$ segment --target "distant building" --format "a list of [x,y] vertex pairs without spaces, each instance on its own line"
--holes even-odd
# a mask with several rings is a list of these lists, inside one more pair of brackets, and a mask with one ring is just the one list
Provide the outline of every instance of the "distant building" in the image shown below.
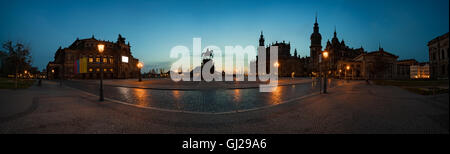
[[[285,41],[281,42],[276,41],[276,42],[271,44],[266,47],[266,61],[270,61],[270,47],[273,46],[277,46],[278,48],[278,61],[276,62],[278,65],[278,76],[284,77],[297,76],[305,76],[307,75],[305,69],[305,58],[301,58],[298,54],[297,56],[297,52],[296,48],[294,51],[294,55],[290,54],[291,48],[290,43],[286,43]],[[261,33],[259,43],[260,46],[265,46],[265,42],[263,34]],[[274,64],[266,64],[266,73],[270,73],[270,66]],[[256,58],[256,62],[254,63],[258,64],[258,56]],[[256,70],[258,70],[259,65],[256,65]]]
[[449,66],[448,68],[449,60],[449,34],[447,31],[447,33],[441,36],[439,36],[428,42],[429,52],[429,57],[431,73],[431,78],[436,79],[448,79],[448,72]]
[[[337,70],[334,74],[334,75],[336,78],[345,79],[362,79],[364,78],[363,74],[361,74],[363,68],[362,67],[362,63],[361,61],[349,60],[345,61],[343,60],[339,60],[336,65],[337,65]],[[332,75],[332,71],[331,70],[327,73],[330,75]]]
[[353,61],[360,62],[361,66],[359,71],[361,71],[360,73],[356,72],[356,77],[361,77],[365,79],[395,79],[397,76],[397,60],[398,56],[395,55],[386,51],[384,51],[384,49],[380,47],[378,51],[375,51],[361,54],[353,59]]
[[[321,42],[322,38],[321,34],[319,33],[319,29],[317,21],[317,16],[316,18],[312,35],[311,33],[310,59],[310,63],[311,71],[312,75],[316,76],[320,73],[317,72],[323,72],[323,70],[331,71],[331,75],[335,75],[339,73],[338,64],[339,61],[346,61],[350,62],[352,59],[361,54],[364,53],[364,49],[362,47],[356,49],[348,47],[343,40],[339,41],[336,30],[335,28],[334,34],[334,38],[333,36],[331,43],[328,39],[325,49],[322,50]],[[323,62],[320,62],[320,56],[324,51],[328,52],[328,58],[323,60]]]
[[313,33],[312,33],[310,38],[311,42],[310,49],[310,57],[309,64],[310,70],[313,75],[317,75],[319,71],[319,55],[320,55],[322,51],[321,40],[322,42],[322,37],[320,33],[319,32],[319,28],[317,20],[317,15],[315,18],[315,21],[313,29]]
[[364,48],[358,48],[356,49],[348,47],[345,43],[344,40],[339,41],[336,30],[335,29],[334,36],[331,42],[328,39],[324,52],[327,51],[328,53],[328,59],[326,60],[326,64],[328,68],[333,74],[337,72],[338,72],[338,67],[337,65],[339,61],[351,61],[356,57],[364,53]]
[[417,65],[420,63],[413,59],[408,59],[404,60],[401,60],[397,61],[397,79],[410,79],[411,73],[411,66]]
[[[94,37],[86,39],[78,39],[72,43],[68,48],[59,48],[55,54],[54,61],[49,62],[46,69],[47,71],[47,76],[49,79],[60,78],[62,77],[66,79],[96,79],[100,78],[100,69],[103,69],[104,77],[105,79],[130,78],[134,78],[138,77],[139,71],[137,67],[138,60],[132,56],[129,43],[125,45],[125,38],[119,34],[117,41],[113,42],[94,39]],[[97,46],[99,44],[103,44],[104,48],[103,57],[99,54]],[[101,67],[99,66],[102,61]]]
[[410,68],[410,78],[413,79],[429,79],[430,77],[430,67],[428,63],[421,63],[419,64],[411,65]]

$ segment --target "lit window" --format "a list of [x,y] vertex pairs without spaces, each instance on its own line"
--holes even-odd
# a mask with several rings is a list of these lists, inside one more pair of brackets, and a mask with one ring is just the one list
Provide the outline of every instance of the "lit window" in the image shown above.
[[122,62],[127,63],[128,63],[128,57],[124,56],[122,56]]
[[107,58],[104,57],[103,59],[103,63],[107,63]]
[[105,67],[103,71],[106,72],[107,70]]
[[110,71],[113,72],[113,68],[110,68]]
[[91,68],[89,68],[89,72],[92,72],[94,70]]
[[98,68],[96,68],[96,71],[99,72],[101,70]]
[[96,60],[96,62],[100,62],[100,58],[97,57]]
[[89,62],[92,63],[93,62],[93,58],[89,58]]
[[110,63],[113,63],[113,58],[110,58]]

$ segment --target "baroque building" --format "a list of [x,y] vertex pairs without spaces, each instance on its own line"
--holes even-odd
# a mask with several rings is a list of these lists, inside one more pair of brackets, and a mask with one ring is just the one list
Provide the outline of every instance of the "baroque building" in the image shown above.
[[[68,48],[60,48],[55,52],[54,61],[49,62],[46,69],[48,78],[51,79],[57,78],[72,79],[96,79],[100,78],[101,69],[103,69],[104,79],[115,79],[136,78],[139,74],[139,68],[136,67],[139,60],[133,57],[130,50],[130,44],[125,43],[126,39],[119,34],[116,42],[98,40],[92,36],[91,38],[75,40]],[[98,48],[99,43],[104,45],[104,50],[102,54],[99,53]]]
[[[350,69],[355,68],[353,72],[355,73],[354,76],[359,78],[362,79],[394,79],[398,78],[397,69],[397,62],[398,56],[384,50],[383,48],[379,47],[379,50],[365,53],[363,53],[354,58],[353,61],[357,62],[361,65],[359,66],[357,65],[353,67],[351,65]],[[343,67],[342,67],[338,69],[343,69]]]
[[[275,46],[279,47],[278,48],[278,59],[276,63],[276,64],[278,68],[278,76],[283,77],[302,76],[306,76],[306,68],[305,66],[306,58],[300,58],[300,55],[297,54],[297,50],[295,48],[294,53],[294,55],[291,55],[291,47],[290,42],[286,43],[285,41],[272,43],[267,46],[265,44],[265,39],[263,34],[262,31],[260,37],[259,42],[259,46],[265,46],[266,48],[266,61],[270,61],[270,47]],[[269,73],[270,71],[270,66],[273,64],[267,64],[266,62],[266,72]],[[255,64],[258,64],[258,57],[257,55]],[[256,70],[258,70],[259,65],[256,65]],[[258,72],[256,71],[251,71],[254,72]]]
[[449,34],[447,31],[447,33],[441,36],[439,36],[428,42],[429,52],[430,71],[431,78],[436,79],[448,79],[448,73],[449,68],[448,63],[449,65]]
[[345,43],[344,40],[339,41],[339,40],[337,36],[336,28],[334,32],[334,36],[331,41],[331,43],[328,39],[326,46],[324,50],[328,52],[328,59],[326,60],[328,69],[333,73],[338,72],[338,67],[337,65],[339,61],[351,61],[356,57],[364,53],[364,48],[362,47],[356,49],[348,47]]
[[310,49],[310,60],[309,67],[312,74],[317,74],[318,71],[319,73],[319,55],[320,55],[322,51],[321,40],[322,42],[322,37],[320,33],[319,34],[319,29],[317,19],[317,15],[316,15],[313,29],[313,33],[312,33],[310,38],[311,42]]

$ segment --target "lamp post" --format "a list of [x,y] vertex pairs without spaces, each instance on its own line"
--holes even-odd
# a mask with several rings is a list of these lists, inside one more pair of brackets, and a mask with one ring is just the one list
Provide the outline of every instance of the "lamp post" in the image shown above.
[[[100,73],[101,71],[100,78],[100,97],[99,101],[104,101],[103,90],[103,73],[102,62],[102,58],[100,61]],[[98,50],[100,54],[100,57],[103,58],[104,45],[102,44],[98,44]]]
[[348,83],[347,72],[348,71],[350,70],[350,66],[348,64],[346,67],[345,77],[347,80]]
[[[328,65],[324,66],[327,68],[325,73],[325,70],[324,73],[324,88],[323,93],[327,93],[327,77],[328,69]],[[326,61],[328,57],[328,52],[326,51],[324,51],[322,55],[323,55],[324,61]],[[325,64],[327,64],[326,62]]]
[[64,64],[62,64],[61,66],[60,64],[60,68],[59,66],[60,70],[59,72],[60,78],[60,87],[62,87],[62,83],[64,74],[63,70],[64,72]]
[[138,81],[141,82],[142,81],[141,68],[143,67],[143,63],[142,62],[138,62],[137,66],[139,70],[139,75],[138,73],[139,79]]
[[[274,68],[275,66],[278,70],[279,68],[280,67],[280,63],[279,62],[275,62],[274,64]],[[277,75],[278,77],[278,72],[279,70],[277,72],[276,76]]]

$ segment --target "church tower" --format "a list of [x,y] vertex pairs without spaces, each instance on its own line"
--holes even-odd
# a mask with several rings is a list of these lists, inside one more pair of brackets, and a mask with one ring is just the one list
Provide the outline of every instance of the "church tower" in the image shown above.
[[313,72],[318,72],[319,62],[319,54],[321,53],[322,49],[321,42],[322,38],[320,33],[319,32],[319,28],[317,20],[317,15],[316,13],[315,21],[314,25],[313,32],[310,38],[311,42],[310,50],[311,66]]
[[265,46],[265,41],[262,30],[261,33],[259,41],[259,46]]

